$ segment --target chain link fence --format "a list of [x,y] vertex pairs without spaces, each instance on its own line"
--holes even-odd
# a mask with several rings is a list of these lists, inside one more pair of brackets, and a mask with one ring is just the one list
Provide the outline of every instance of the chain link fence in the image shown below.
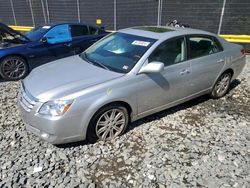
[[102,19],[102,25],[107,29],[114,30],[132,26],[145,25],[165,25],[169,22],[176,19],[182,23],[185,23],[194,28],[199,28],[216,33],[229,34],[250,34],[250,0],[202,0],[204,1],[196,0],[117,0],[33,0],[0,0],[0,22],[12,25],[36,26],[45,24],[61,22],[84,22],[96,25],[96,19]]

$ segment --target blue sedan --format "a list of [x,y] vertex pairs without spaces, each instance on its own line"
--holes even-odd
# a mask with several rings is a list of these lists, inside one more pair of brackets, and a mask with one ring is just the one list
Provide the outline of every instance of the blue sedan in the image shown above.
[[46,25],[35,28],[26,34],[24,35],[18,32],[13,30],[7,26],[0,23],[0,76],[5,80],[13,81],[14,80],[18,80],[23,78],[34,68],[45,63],[58,59],[80,53],[98,40],[107,35],[107,32],[100,28],[84,24],[74,23],[65,23],[50,25]]

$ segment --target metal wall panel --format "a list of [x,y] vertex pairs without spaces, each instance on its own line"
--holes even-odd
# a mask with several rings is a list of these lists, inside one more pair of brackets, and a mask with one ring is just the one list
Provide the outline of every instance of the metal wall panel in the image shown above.
[[12,11],[11,4],[10,0],[0,0],[0,22],[2,22],[8,24],[14,25],[15,23]]
[[[46,23],[47,19],[46,10],[45,13],[45,19],[44,16],[43,10],[42,3],[46,3],[42,0],[32,0],[31,3],[32,3],[32,7],[33,11],[35,24],[36,26],[41,25],[45,23]],[[45,11],[45,6],[44,9]]]
[[[24,25],[31,26],[33,25],[31,13],[30,8],[29,1],[27,0],[13,0],[13,4],[16,17],[17,23],[17,25]],[[11,10],[10,13],[11,15]]]
[[[78,22],[80,17],[81,22],[86,22],[95,25],[96,23],[96,19],[102,19],[102,25],[107,29],[114,29],[114,4],[115,0],[31,0],[12,0],[14,7],[16,17],[17,25],[33,26],[32,14],[33,11],[34,21],[35,25],[40,25],[50,21],[51,23],[60,22]],[[217,33],[218,31],[222,8],[223,4],[223,0],[202,0],[162,0],[162,9],[161,24],[165,25],[174,19],[187,24],[194,28],[198,28]],[[158,20],[158,4],[160,0],[116,0],[117,4],[116,21],[117,19],[117,29],[141,25],[156,25]],[[226,0],[225,12],[222,22],[221,34],[250,34],[250,0]],[[15,24],[11,6],[11,0],[0,0],[0,21],[9,24]],[[48,13],[46,7],[46,2],[48,2]],[[31,2],[32,9],[32,13],[30,8],[30,1]],[[79,6],[79,15],[78,12],[78,4]]]
[[89,24],[96,25],[96,19],[101,19],[102,21],[101,27],[102,26],[103,26],[107,29],[113,29],[114,27],[114,0],[101,0],[103,1],[97,0],[80,0],[80,17],[82,22],[91,23]]
[[222,32],[220,33],[235,34],[250,34],[250,0],[227,0],[227,3],[225,7],[225,12],[222,24]]
[[156,0],[125,0],[127,1],[121,0],[117,0],[117,27],[118,29],[123,28],[134,26],[149,25],[157,25],[158,5],[158,1]]
[[196,0],[163,0],[162,13],[162,25],[166,25],[169,22],[175,19],[177,19],[179,22],[189,24],[191,27],[196,28],[202,29],[216,33],[217,33],[218,29],[222,6],[223,1],[221,0],[202,0],[204,1]]
[[78,22],[78,13],[76,0],[46,0],[48,1],[48,5],[50,21],[51,23],[60,22]]

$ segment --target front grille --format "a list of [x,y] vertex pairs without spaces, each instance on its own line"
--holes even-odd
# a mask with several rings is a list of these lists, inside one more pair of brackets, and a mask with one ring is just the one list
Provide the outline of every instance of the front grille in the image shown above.
[[19,101],[22,107],[28,112],[30,112],[35,105],[37,101],[37,100],[26,91],[25,90],[24,86],[23,85],[22,83],[21,85],[19,95]]

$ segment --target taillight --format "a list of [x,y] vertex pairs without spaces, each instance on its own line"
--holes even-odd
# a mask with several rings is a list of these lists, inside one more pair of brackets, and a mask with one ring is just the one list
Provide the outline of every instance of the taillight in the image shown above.
[[246,50],[245,49],[241,49],[241,51],[242,55],[246,55]]

